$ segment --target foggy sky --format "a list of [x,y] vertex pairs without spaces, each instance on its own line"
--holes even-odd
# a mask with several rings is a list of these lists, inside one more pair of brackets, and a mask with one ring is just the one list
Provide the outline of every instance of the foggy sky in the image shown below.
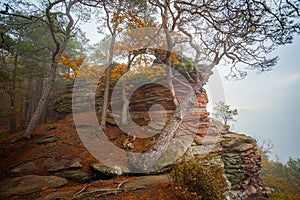
[[[237,121],[232,128],[234,131],[259,138],[260,141],[270,139],[274,145],[273,156],[277,155],[282,162],[286,162],[289,157],[296,158],[300,158],[300,69],[300,37],[297,37],[293,43],[279,48],[273,54],[279,56],[279,61],[272,71],[260,74],[252,73],[243,80],[237,81],[223,81],[225,97],[225,102],[233,107],[238,109],[239,115],[236,117]],[[223,70],[216,68],[222,78],[225,74]]]

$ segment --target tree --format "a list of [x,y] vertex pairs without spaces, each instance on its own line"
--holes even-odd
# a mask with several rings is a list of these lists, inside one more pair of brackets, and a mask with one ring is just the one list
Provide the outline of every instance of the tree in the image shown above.
[[300,164],[300,159],[298,158],[294,159],[289,157],[287,164],[282,163],[279,161],[275,161],[269,160],[269,158],[266,154],[262,154],[262,165],[263,167],[261,175],[263,180],[267,187],[271,188],[272,192],[270,196],[270,200],[288,199],[292,200],[300,198],[300,178],[299,174]]
[[[49,77],[47,82],[42,92],[41,97],[37,105],[35,112],[31,118],[29,123],[25,132],[25,137],[30,138],[33,134],[35,129],[39,122],[43,112],[48,102],[49,96],[55,80],[56,76],[56,71],[58,64],[59,54],[63,52],[66,48],[69,40],[71,38],[75,28],[75,23],[74,19],[72,15],[72,9],[75,5],[79,3],[79,0],[56,0],[54,1],[49,1],[41,6],[44,8],[39,8],[35,5],[30,2],[21,2],[22,6],[17,5],[13,2],[10,2],[3,4],[6,7],[2,9],[1,14],[8,16],[11,16],[17,19],[24,19],[27,21],[23,25],[33,24],[40,23],[50,34],[51,41],[53,45],[52,47],[48,46],[45,46],[42,48],[48,50],[49,54],[51,55],[49,71]],[[22,10],[18,10],[19,7]],[[31,31],[35,31],[34,29]]]
[[228,125],[226,124],[230,121],[236,122],[237,121],[232,118],[237,115],[238,115],[238,113],[237,109],[230,109],[230,105],[225,104],[225,103],[221,101],[215,104],[217,105],[214,108],[214,112],[213,114],[216,118],[224,120],[223,121],[224,125]]
[[[31,62],[38,57],[41,58],[41,55],[43,55],[43,51],[38,51],[40,41],[45,40],[48,34],[44,34],[45,37],[36,37],[44,31],[43,27],[36,28],[41,24],[36,23],[34,24],[28,23],[28,19],[17,19],[12,16],[5,17],[1,16],[1,25],[2,31],[1,43],[0,47],[2,52],[1,57],[1,66],[5,69],[8,74],[8,77],[10,77],[10,84],[6,87],[6,91],[10,97],[10,132],[13,133],[17,131],[17,112],[19,115],[22,110],[22,106],[23,102],[17,97],[23,97],[24,95],[23,89],[24,79],[26,79],[26,75],[31,71],[30,79],[37,79],[36,73],[33,73],[35,63]],[[43,76],[39,76],[37,83],[37,85],[41,85],[41,83]],[[31,31],[35,29],[43,30],[36,34]],[[28,98],[28,102],[35,97],[40,95],[29,95],[32,97]],[[36,94],[38,94],[41,88],[42,87],[37,87]],[[31,66],[27,65],[29,60]],[[42,72],[43,71],[42,67],[39,71]],[[23,127],[21,120],[21,125],[19,128]],[[27,26],[23,26],[26,22]],[[30,59],[28,59],[28,55],[30,55]],[[14,59],[8,59],[9,57]],[[32,39],[37,38],[39,39]]]
[[106,64],[107,65],[106,74],[106,81],[105,85],[103,103],[101,117],[101,121],[100,123],[102,128],[105,129],[106,127],[106,122],[107,110],[109,91],[110,78],[110,74],[112,66],[111,63],[112,63],[115,49],[115,36],[126,28],[133,26],[132,22],[134,22],[134,20],[125,21],[126,16],[129,17],[135,16],[136,13],[147,13],[146,1],[126,0],[110,1],[102,0],[102,5],[106,15],[105,21],[111,37],[110,45],[109,49],[109,53]]
[[277,61],[278,57],[270,58],[267,55],[280,45],[287,44],[293,42],[293,36],[300,33],[299,16],[299,1],[291,1],[281,0],[277,2],[271,0],[267,1],[247,0],[238,1],[232,0],[185,1],[183,0],[178,1],[162,0],[155,1],[149,0],[149,3],[159,8],[162,20],[161,27],[167,29],[166,36],[168,42],[168,31],[172,32],[177,30],[188,38],[188,41],[193,50],[192,55],[195,55],[193,62],[196,80],[192,91],[186,96],[186,100],[180,105],[170,118],[156,142],[150,149],[148,154],[134,161],[138,168],[152,170],[156,167],[157,161],[164,153],[172,140],[176,135],[178,130],[189,107],[194,104],[195,98],[203,92],[203,87],[207,82],[212,73],[212,69],[220,64],[231,69],[227,79],[239,79],[244,78],[247,74],[246,70],[255,70],[262,72],[271,70]]

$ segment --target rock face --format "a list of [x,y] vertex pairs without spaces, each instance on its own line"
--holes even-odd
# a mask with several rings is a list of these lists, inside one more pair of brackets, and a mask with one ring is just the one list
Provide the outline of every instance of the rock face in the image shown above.
[[[188,123],[176,134],[181,136],[182,140],[175,140],[166,151],[167,152],[163,159],[161,159],[159,164],[164,167],[169,165],[171,161],[167,158],[173,158],[184,154],[184,159],[199,159],[205,165],[218,165],[224,168],[225,175],[229,182],[230,192],[226,195],[231,199],[264,199],[268,196],[263,182],[259,176],[261,171],[261,157],[255,140],[248,136],[230,132],[224,129],[223,125],[209,119],[209,114],[206,109],[208,98],[205,91],[196,99],[197,107],[196,116],[190,115],[185,119]],[[143,86],[134,92],[130,100],[129,111],[133,121],[144,119],[146,126],[152,120],[148,112],[151,107],[156,104],[163,106],[166,111],[168,117],[174,112],[175,108],[170,92],[167,88],[159,85],[151,84]],[[95,165],[91,167],[104,175],[119,175],[123,173],[118,166],[113,170],[103,166]],[[120,96],[116,99],[111,99],[113,103],[109,105],[108,122],[113,125],[116,125],[115,120],[111,112],[111,107],[115,106],[122,105]],[[178,88],[177,97],[182,99],[186,93],[184,93],[185,88],[181,86],[175,86]],[[190,145],[186,137],[194,133],[194,138],[191,146],[187,150],[186,146]],[[160,118],[160,114],[158,111],[155,117],[160,126],[165,126],[164,122]],[[183,146],[179,152],[178,148],[179,146]],[[181,152],[183,148],[186,152]],[[198,120],[196,124],[195,119]]]
[[54,176],[46,176],[26,175],[28,176],[19,177],[1,181],[0,184],[0,197],[1,199],[9,196],[16,195],[24,195],[43,190],[43,188],[53,188],[62,186],[67,184],[67,180],[63,178]]
[[[197,99],[199,109],[197,114],[200,116],[190,116],[194,119],[184,119],[189,122],[184,129],[179,129],[177,135],[181,136],[182,140],[176,138],[173,142],[175,145],[170,145],[164,158],[171,158],[183,153],[177,149],[185,143],[185,136],[191,134],[191,128],[196,120],[193,117],[200,120],[192,145],[184,155],[185,159],[198,159],[206,165],[219,165],[224,169],[225,175],[229,183],[230,191],[227,195],[231,200],[240,199],[264,199],[268,197],[263,181],[259,176],[261,171],[261,158],[256,141],[252,138],[248,136],[227,131],[221,123],[213,121],[209,119],[209,114],[206,110],[208,99],[205,90]],[[162,104],[170,115],[175,109],[174,104],[168,90],[163,87],[151,85],[147,85],[133,94],[133,103],[130,104],[131,114],[133,118],[150,120],[149,116],[147,116],[147,112],[153,104]],[[167,166],[169,161],[168,159],[162,160],[161,166]],[[177,94],[180,99],[180,92]]]
[[224,162],[225,175],[231,183],[232,189],[237,194],[241,192],[242,197],[251,197],[254,199],[261,199],[268,196],[264,184],[262,180],[259,176],[262,168],[261,163],[261,156],[258,150],[257,143],[253,138],[246,136],[238,134],[232,133],[227,133],[223,135],[219,144],[222,146],[222,150],[220,153],[222,157],[222,161]]
[[[205,154],[201,154],[207,145],[208,144],[204,144],[196,145],[189,148],[191,153],[187,156],[194,158],[200,158],[202,163],[209,166],[216,165],[220,166],[224,169],[225,175],[229,182],[230,191],[228,195],[232,199],[264,199],[268,197],[266,189],[264,184],[262,180],[259,176],[262,168],[261,163],[261,157],[255,140],[251,137],[239,134],[226,131],[223,131],[217,140],[210,152]],[[220,131],[222,131],[221,127],[220,125]]]

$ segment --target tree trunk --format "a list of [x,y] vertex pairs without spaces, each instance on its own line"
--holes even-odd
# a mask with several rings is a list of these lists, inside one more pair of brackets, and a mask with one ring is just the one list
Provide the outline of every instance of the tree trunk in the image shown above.
[[[24,115],[25,105],[26,103],[24,99],[24,97],[21,93],[20,102],[21,105],[20,110],[23,112],[21,113],[22,115],[20,119],[20,123],[19,130],[24,130],[25,125],[24,122]],[[21,81],[20,84],[20,88],[23,88],[23,85]]]
[[32,77],[30,81],[29,79],[29,81],[31,85],[30,87],[31,87],[29,99],[29,117],[30,119],[33,115],[36,107],[34,101],[35,103],[35,96],[34,85],[35,83],[33,78]]
[[65,17],[69,20],[65,27],[63,41],[60,40],[56,34],[57,32],[57,28],[52,18],[51,9],[55,6],[61,3],[63,1],[56,1],[49,4],[45,10],[45,14],[47,21],[47,25],[51,34],[51,37],[55,45],[55,49],[52,53],[50,73],[49,79],[46,83],[44,88],[40,99],[36,109],[26,129],[25,133],[25,137],[29,138],[34,135],[34,131],[40,120],[42,114],[48,102],[48,99],[55,81],[56,75],[56,71],[58,63],[58,57],[60,53],[63,53],[67,46],[69,40],[71,36],[71,33],[74,27],[74,21],[71,14],[71,9],[73,5],[80,1],[73,1],[65,2]]
[[27,93],[26,95],[24,108],[23,115],[21,123],[21,130],[24,130],[26,125],[27,125],[28,119],[30,118],[29,114],[30,116],[29,109],[30,103],[29,103],[31,95],[32,85],[32,79],[30,78],[28,79],[27,88]]
[[[106,78],[104,94],[102,110],[101,117],[101,125],[102,129],[106,129],[106,118],[107,114],[108,100],[109,94],[110,78],[110,74],[112,66],[113,56],[114,52],[115,38],[115,34],[114,35],[113,33],[110,45],[109,55],[108,64],[106,71]],[[114,34],[115,32],[115,30],[114,29]]]
[[10,128],[9,132],[11,133],[15,133],[17,131],[16,122],[16,111],[15,107],[16,87],[16,77],[18,61],[18,53],[16,53],[14,57],[14,66],[12,76],[11,86],[10,99]]
[[46,102],[46,104],[41,116],[40,123],[47,123],[47,113],[49,101],[49,97]]
[[55,81],[56,75],[56,70],[57,66],[56,62],[53,62],[51,66],[49,79],[46,84],[42,94],[41,98],[33,115],[26,129],[25,134],[26,137],[29,138],[34,135],[34,131],[40,120],[41,115],[43,111],[44,110],[49,97],[50,93]]
[[[37,84],[37,96],[39,100],[41,98],[44,84],[43,77],[38,77]],[[46,123],[46,114],[49,101],[49,99],[47,99],[47,100],[44,111],[43,111],[40,121],[40,123]]]
[[123,84],[122,91],[122,97],[123,103],[122,107],[121,120],[121,124],[123,125],[127,125],[128,123],[128,115],[129,103],[130,103],[127,97],[126,92],[126,84]]
[[179,106],[179,103],[176,97],[176,95],[173,84],[174,75],[171,69],[171,65],[172,61],[171,59],[173,44],[172,38],[169,30],[167,25],[168,23],[168,10],[167,3],[165,0],[165,8],[163,24],[164,30],[166,36],[167,44],[167,48],[168,48],[165,59],[166,64],[168,68],[167,71],[167,75],[168,83],[170,91],[171,97],[172,95],[173,103],[175,104],[176,108]]

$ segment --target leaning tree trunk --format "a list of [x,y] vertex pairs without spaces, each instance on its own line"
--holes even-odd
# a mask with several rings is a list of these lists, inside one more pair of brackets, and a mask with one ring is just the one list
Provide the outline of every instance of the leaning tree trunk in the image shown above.
[[54,43],[56,48],[52,53],[50,73],[49,79],[46,83],[44,88],[40,99],[36,109],[29,123],[25,132],[25,137],[29,138],[34,135],[34,131],[40,120],[42,114],[45,108],[53,86],[55,81],[56,75],[56,71],[58,63],[58,57],[60,53],[63,53],[67,46],[69,40],[71,36],[71,33],[73,29],[74,23],[73,17],[71,15],[71,9],[74,4],[78,3],[78,1],[70,1],[64,5],[66,5],[65,15],[69,20],[67,24],[66,24],[63,41],[61,42],[57,35],[56,36],[57,31],[55,22],[53,21],[53,17],[51,11],[52,8],[62,2],[60,0],[55,2],[51,3],[47,6],[45,14],[47,19],[46,23],[48,27],[51,34],[51,37]]
[[217,65],[220,59],[219,57],[216,57],[214,61],[209,65],[207,67],[205,71],[200,75],[199,79],[200,81],[196,83],[192,90],[187,94],[185,99],[176,109],[172,115],[169,120],[159,137],[149,150],[142,156],[137,156],[133,155],[130,159],[130,164],[131,170],[142,173],[159,170],[164,166],[159,166],[159,160],[164,154],[171,143],[173,138],[177,135],[179,128],[183,121],[185,116],[190,108],[193,106],[196,99],[202,93],[204,85],[208,82],[209,78],[212,74],[213,67]]
[[36,109],[27,127],[25,132],[25,136],[28,138],[30,138],[35,133],[33,133],[36,127],[39,123],[40,122],[40,118],[43,112],[48,101],[48,99],[55,81],[56,75],[57,62],[52,62],[51,68],[50,71],[50,75],[48,80],[42,93],[41,99],[40,99]]
[[207,82],[205,81],[199,81],[194,87],[188,94],[185,100],[175,111],[169,120],[159,137],[156,141],[148,151],[147,153],[142,156],[134,157],[130,158],[130,164],[131,170],[142,173],[148,172],[152,172],[160,169],[161,166],[158,166],[158,161],[164,154],[171,143],[172,140],[176,135],[180,126],[183,121],[186,114],[187,114],[188,110],[194,103],[196,98],[202,93],[204,84]]

